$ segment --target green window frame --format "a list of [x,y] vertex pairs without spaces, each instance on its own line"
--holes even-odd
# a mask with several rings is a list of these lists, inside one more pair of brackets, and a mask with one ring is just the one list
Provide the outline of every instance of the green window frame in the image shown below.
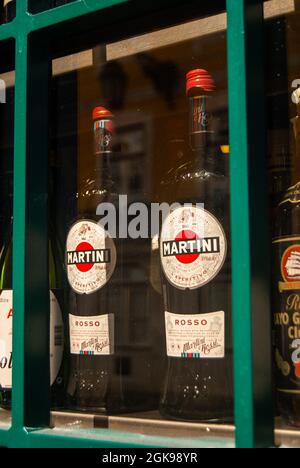
[[[15,41],[15,68],[14,195],[13,272],[14,306],[13,343],[14,348],[12,426],[6,430],[0,428],[0,446],[15,447],[162,447],[176,444],[171,439],[112,432],[100,429],[64,432],[49,429],[49,409],[47,366],[48,343],[45,339],[47,327],[47,314],[39,312],[48,310],[47,229],[47,163],[48,159],[47,122],[49,72],[51,63],[47,48],[48,36],[63,30],[66,35],[75,27],[78,17],[83,24],[96,14],[109,24],[109,7],[126,4],[126,15],[144,16],[147,11],[159,10],[166,1],[155,2],[140,0],[139,4],[125,0],[79,0],[52,10],[33,15],[28,12],[28,0],[18,0],[16,17],[11,23],[0,26],[0,42],[11,39]],[[272,395],[271,335],[269,293],[269,252],[265,131],[263,54],[257,54],[256,50],[262,50],[263,38],[263,0],[227,0],[227,33],[231,161],[230,165],[232,253],[235,402],[236,447],[269,447],[274,445],[274,425]],[[199,437],[199,446],[228,446],[228,441],[215,438],[203,441]],[[42,105],[45,110],[44,115],[38,115]],[[183,2],[172,0],[174,6]],[[257,294],[258,288],[267,294]]]

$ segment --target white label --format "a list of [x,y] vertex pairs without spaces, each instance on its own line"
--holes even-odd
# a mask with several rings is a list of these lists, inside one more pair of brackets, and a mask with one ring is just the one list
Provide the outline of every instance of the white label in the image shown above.
[[167,355],[171,357],[196,358],[206,359],[211,358],[224,358],[225,354],[225,317],[224,310],[207,314],[188,315],[182,314],[173,314],[165,311]]
[[50,381],[51,387],[57,378],[62,364],[64,347],[64,327],[62,313],[57,299],[52,291],[50,291]]
[[[0,384],[3,388],[10,389],[12,386],[12,319],[13,313],[12,308],[13,294],[13,290],[3,290],[0,295]],[[64,330],[62,314],[59,304],[53,292],[50,290],[50,381],[52,386],[57,377],[62,363],[64,346]]]
[[12,290],[3,290],[0,294],[0,383],[1,387],[6,389],[10,389],[12,385],[12,319],[13,315],[12,308]]
[[114,314],[87,317],[81,316],[76,316],[69,314],[70,334],[70,346],[71,354],[80,355],[109,355],[114,353]]
[[227,247],[226,239],[224,231],[218,220],[209,212],[197,206],[192,206],[188,207],[180,207],[174,210],[164,221],[161,233],[160,246],[160,255],[163,270],[168,281],[174,286],[180,289],[195,289],[205,285],[215,277],[223,266],[226,257]]
[[79,294],[91,294],[103,287],[110,279],[115,269],[116,263],[116,249],[113,239],[107,235],[104,228],[96,222],[88,220],[81,220],[73,225],[68,234],[66,246],[66,260],[68,280],[73,290]]

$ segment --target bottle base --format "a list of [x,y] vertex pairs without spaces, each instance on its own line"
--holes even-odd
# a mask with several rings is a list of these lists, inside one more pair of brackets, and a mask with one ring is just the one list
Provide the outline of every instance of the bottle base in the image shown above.
[[6,411],[11,411],[11,405],[8,405],[0,404],[0,408]]
[[300,428],[300,395],[298,394],[293,395],[287,394],[278,394],[278,401],[277,399],[278,407],[278,412],[282,419],[283,423],[289,426]]
[[161,406],[159,410],[161,415],[164,419],[174,420],[175,421],[190,422],[202,424],[230,424],[228,425],[234,424],[234,418],[232,413],[216,414],[204,414],[206,413],[201,414],[198,412],[189,413],[185,412],[178,412],[178,409],[168,409],[162,407]]
[[104,407],[90,407],[78,405],[69,405],[66,407],[66,411],[81,413],[87,414],[108,416],[123,413],[125,412],[124,409],[115,409],[111,410]]
[[[157,406],[150,405],[152,406],[143,406],[139,405],[135,406],[128,406],[120,408],[112,409],[108,409],[105,407],[90,407],[78,405],[70,404],[64,409],[67,411],[79,413],[100,415],[107,416],[111,416],[140,413],[145,413],[145,412],[157,410]],[[62,409],[58,407],[57,411],[61,411]]]
[[300,426],[300,419],[296,419],[290,416],[286,416],[282,415],[281,417],[284,424],[291,427],[298,428],[299,430]]

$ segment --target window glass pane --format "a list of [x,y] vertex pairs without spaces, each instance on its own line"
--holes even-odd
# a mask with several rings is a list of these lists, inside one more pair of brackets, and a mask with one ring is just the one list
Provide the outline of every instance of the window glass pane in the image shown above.
[[[159,28],[153,29],[154,21],[143,20],[138,26],[125,26],[119,37],[105,29],[104,40],[82,40],[87,47],[73,48],[72,55],[60,56],[56,51],[53,63],[51,125],[51,223],[53,227],[53,240],[58,241],[64,254],[63,260],[56,245],[53,255],[57,275],[51,288],[57,300],[63,288],[62,310],[66,329],[63,376],[52,386],[67,391],[61,405],[54,400],[53,424],[57,427],[65,426],[98,427],[157,436],[180,437],[197,438],[215,434],[233,441],[233,424],[229,194],[228,91],[226,53],[226,14],[221,10],[212,16],[201,17],[199,13],[189,21],[180,22],[180,15]],[[58,270],[64,261],[62,283]],[[158,208],[167,210],[159,216]]]
[[12,231],[13,209],[13,143],[14,133],[13,129],[14,115],[14,83],[15,79],[13,58],[14,56],[14,42],[3,42],[1,46],[0,73],[0,188],[0,306],[0,427],[10,425],[11,386],[12,388]]
[[300,331],[298,318],[300,290],[298,257],[300,233],[299,217],[300,141],[299,137],[300,67],[298,46],[300,37],[299,14],[297,10],[297,2],[281,2],[282,15],[266,20],[265,29],[267,52],[266,57],[267,91],[268,155],[271,233],[272,237],[272,310],[274,337],[274,363],[277,428],[277,440],[284,445],[299,445],[299,435],[295,429],[300,424],[300,404],[299,343]]

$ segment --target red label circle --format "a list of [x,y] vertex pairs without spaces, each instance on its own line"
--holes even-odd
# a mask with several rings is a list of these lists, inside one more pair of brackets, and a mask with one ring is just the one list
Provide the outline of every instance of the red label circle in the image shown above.
[[[79,271],[84,273],[90,271],[94,265],[94,263],[79,263],[81,264],[76,264],[76,266]],[[93,246],[90,244],[86,242],[82,242],[77,246],[76,250],[77,252],[82,251],[90,251],[94,250]]]
[[[185,264],[190,264],[197,260],[200,254],[198,253],[193,253],[189,254],[184,254],[176,255],[176,258],[180,263]],[[176,241],[180,241],[193,240],[198,239],[198,237],[195,232],[194,232],[190,230],[182,230],[176,237]]]

